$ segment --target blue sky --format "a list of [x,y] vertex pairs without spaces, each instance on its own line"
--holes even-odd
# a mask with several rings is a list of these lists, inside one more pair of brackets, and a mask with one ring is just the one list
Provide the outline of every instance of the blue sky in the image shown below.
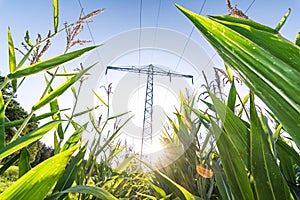
[[[29,30],[33,39],[37,33],[46,35],[49,29],[53,30],[52,7],[52,0],[44,0],[40,1],[36,0],[17,0],[13,1],[5,0],[1,0],[0,3],[1,10],[0,15],[1,22],[0,31],[0,39],[1,43],[0,50],[1,57],[0,62],[1,66],[0,71],[1,75],[6,74],[8,70],[7,35],[7,27],[10,26],[13,36],[15,46],[21,48],[21,43],[26,30]],[[94,22],[90,25],[90,29],[93,36],[95,44],[101,44],[113,36],[129,30],[139,28],[139,14],[140,0],[96,0],[81,0],[81,3],[84,8],[84,12],[88,13],[96,9],[105,8],[105,12],[93,18]],[[267,1],[263,0],[256,0],[247,13],[250,18],[267,25],[274,27],[290,6],[292,12],[288,20],[281,33],[289,39],[293,41],[299,29],[300,25],[299,21],[300,17],[300,5],[299,1],[295,0],[284,1],[280,0]],[[198,13],[203,4],[204,0],[162,0],[158,23],[158,27],[165,28],[178,31],[188,36],[191,32],[192,26],[190,22],[175,8],[174,2]],[[78,0],[60,0],[60,27],[63,27],[63,22],[74,22],[78,17],[81,9]],[[159,0],[143,0],[142,15],[142,27],[156,27],[159,4]],[[227,14],[227,8],[224,0],[207,0],[202,11],[202,15]],[[197,31],[193,31],[192,38],[203,46],[211,57],[214,52]],[[246,10],[253,0],[232,1],[232,5],[237,4],[239,9]],[[62,52],[62,48],[52,48],[45,57],[49,57]],[[92,39],[86,28],[81,35],[81,39]],[[57,46],[63,46],[65,43],[63,36],[59,36]],[[30,98],[20,94],[20,101]],[[31,104],[26,101],[24,106],[28,109]]]
[[[21,44],[25,33],[28,29],[33,39],[38,32],[45,36],[49,30],[53,30],[52,5],[52,0],[16,0],[12,1],[6,0],[0,0],[0,5],[1,9],[0,16],[1,21],[0,32],[0,41],[2,45],[0,47],[0,74],[5,75],[8,71],[7,29],[7,26],[11,28],[15,46],[21,49]],[[92,34],[95,44],[102,44],[110,38],[126,31],[139,28],[139,16],[140,0],[80,0],[86,14],[97,9],[105,8],[105,12],[93,18],[93,23],[89,24],[91,35],[86,27],[80,38],[90,40]],[[141,18],[141,22],[142,28],[151,27],[155,27],[158,21],[158,27],[176,31],[188,36],[191,32],[193,26],[174,5],[176,3],[186,8],[198,13],[203,4],[204,0],[161,0],[161,6],[158,20],[157,17],[160,0],[143,0]],[[256,0],[247,13],[250,19],[272,27],[275,27],[281,18],[290,7],[292,12],[287,22],[280,33],[294,42],[297,33],[300,29],[300,4],[298,0],[275,0],[271,1],[261,0]],[[26,110],[30,110],[30,108],[39,98],[45,85],[42,76],[34,76],[25,82],[23,87],[18,94],[18,100]],[[73,22],[78,19],[81,8],[78,0],[59,0],[60,10],[60,28],[63,27],[64,22]],[[225,0],[207,0],[203,8],[202,15],[228,14]],[[65,42],[63,33],[54,41],[51,50],[45,55],[44,59],[63,53]],[[214,51],[203,38],[200,33],[195,30],[190,38],[201,45],[210,57],[214,55]],[[237,4],[239,9],[245,11],[254,0],[232,0],[232,5]],[[218,66],[222,65],[219,58],[216,56],[213,60]],[[72,100],[68,99],[68,101],[63,101],[64,106],[68,106]]]

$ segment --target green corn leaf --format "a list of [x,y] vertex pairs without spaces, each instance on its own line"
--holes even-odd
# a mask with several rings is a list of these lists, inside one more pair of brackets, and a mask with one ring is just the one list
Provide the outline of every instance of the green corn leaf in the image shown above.
[[[248,129],[240,118],[237,117],[232,111],[232,110],[223,103],[214,95],[210,92],[211,97],[213,101],[214,105],[220,119],[221,119],[223,127],[226,133],[228,133],[228,139],[230,139],[235,149],[237,150],[245,165],[249,170],[250,167],[249,162],[249,158],[250,146],[249,148],[250,141],[250,137]],[[220,139],[216,137],[216,141]]]
[[150,184],[151,186],[154,191],[162,198],[166,197],[167,195],[165,191],[163,191],[165,190],[151,183]]
[[[16,63],[15,50],[12,37],[11,34],[10,28],[8,28],[8,39],[9,55],[9,63],[10,73],[14,73],[16,69]],[[12,82],[12,86],[14,93],[17,89],[17,80],[13,80]]]
[[242,99],[240,109],[237,116],[240,117],[241,117],[245,107],[245,104],[248,102],[249,98],[249,94],[250,93],[246,94],[244,98]]
[[220,55],[228,65],[236,70],[244,81],[264,102],[278,118],[279,122],[283,125],[284,129],[290,134],[295,142],[300,146],[300,136],[299,132],[300,124],[300,99],[296,94],[300,93],[300,61],[299,56],[300,52],[300,48],[277,33],[277,31],[270,28],[261,28],[262,25],[249,20],[238,19],[237,20],[227,16],[205,18],[178,6],[178,7],[194,24],[206,38],[215,48]]
[[31,167],[30,166],[30,154],[27,148],[25,146],[21,151],[20,155],[19,166],[19,178],[21,177],[29,171]]
[[41,163],[29,171],[19,179],[15,183],[2,193],[0,195],[0,199],[11,200],[23,199],[38,200],[43,199],[48,193],[60,176],[65,168],[69,159],[69,158],[78,147],[78,145],[67,151],[63,152],[52,157]]
[[222,199],[226,200],[230,200],[234,198],[233,197],[228,184],[227,181],[226,177],[223,170],[219,164],[218,165],[217,161],[213,160],[212,163],[212,167],[216,181],[216,183],[218,187],[218,189],[221,195]]
[[[52,116],[58,112],[47,112],[49,113],[45,113],[38,116],[32,116],[29,120],[28,122],[37,122],[43,119],[45,119]],[[7,128],[11,128],[21,125],[26,119],[15,120],[13,121],[9,121],[6,119],[5,123],[5,127]]]
[[[278,34],[278,31],[274,30],[274,29],[269,27],[255,22],[251,20],[247,20],[240,18],[235,17],[227,15],[221,15],[217,16],[209,16],[209,18],[217,20],[224,20],[228,22],[228,23],[232,23],[243,24],[251,27],[257,30],[270,33],[273,34]],[[183,9],[181,11],[185,10],[183,7],[177,6],[179,9]],[[187,10],[186,11],[193,13]]]
[[174,194],[181,199],[192,200],[197,200],[202,198],[195,196],[192,194],[190,192],[180,185],[158,170],[156,170],[149,164],[142,161],[140,161],[144,164],[155,173],[157,177],[159,177],[171,188],[173,188]]
[[31,75],[44,71],[48,70],[57,66],[64,63],[74,59],[89,51],[94,49],[99,46],[90,46],[92,47],[88,47],[78,50],[68,53],[62,55],[46,60],[39,62],[24,68],[18,69],[14,72],[7,75],[8,78],[11,79],[15,79]]
[[296,37],[296,42],[294,43],[298,46],[300,46],[300,33],[299,31]]
[[[223,168],[225,172],[229,185],[235,199],[240,199],[249,200],[254,199],[253,193],[251,188],[250,183],[244,162],[234,144],[231,140],[228,134],[221,130],[216,123],[212,120],[212,127],[213,127],[212,131],[217,139],[217,145],[220,155],[222,163]],[[231,118],[228,115],[227,118]]]
[[68,139],[65,143],[63,147],[62,147],[60,151],[61,151],[61,152],[66,150],[76,145],[80,140],[83,132],[86,128],[87,127],[87,123],[85,124],[79,128],[75,130],[75,131]]
[[4,147],[5,145],[5,105],[1,89],[0,92],[0,149]]
[[58,121],[53,121],[46,124],[19,138],[8,144],[4,147],[0,149],[0,160],[10,155],[26,146],[39,139],[45,134],[60,123],[62,122]]
[[275,30],[278,31],[282,28],[286,21],[291,12],[291,11],[290,7],[287,12],[280,21],[276,27]]
[[76,156],[75,156],[69,164],[64,171],[64,172],[60,178],[57,182],[52,192],[52,194],[65,190],[71,187],[77,176],[78,171],[80,168],[80,164],[83,162],[85,153],[86,152],[86,148],[81,148],[83,149],[80,149]]
[[46,95],[35,104],[32,108],[33,111],[35,111],[44,106],[50,102],[54,100],[62,94],[68,89],[77,81],[90,69],[94,66],[95,65],[93,65],[81,71],[75,76],[74,76],[66,81],[64,83],[60,85],[55,89]]
[[137,156],[133,156],[126,158],[119,164],[118,165],[115,169],[118,173],[122,173],[131,163],[131,161]]
[[234,113],[235,108],[236,100],[237,93],[234,80],[231,83],[231,87],[229,93],[228,99],[227,101],[227,105]]
[[17,154],[13,156],[13,157],[9,159],[10,160],[6,162],[0,169],[0,175],[4,173],[10,166],[14,165],[14,164],[20,157],[20,153],[17,153]]
[[56,34],[58,30],[59,16],[59,5],[58,0],[53,0],[53,9],[54,25],[54,31]]
[[299,153],[295,151],[295,149],[290,146],[284,141],[282,140],[284,139],[279,138],[276,143],[276,150],[277,148],[279,152],[280,151],[284,152],[284,154],[292,159],[294,163],[298,165],[299,167],[300,165],[300,157]]
[[294,167],[295,166],[294,163],[293,158],[283,149],[279,147],[277,147],[277,153],[280,160],[280,165],[282,172],[284,175],[284,176],[289,183],[292,184],[296,185],[296,175]]
[[33,48],[34,46],[31,41],[30,39],[30,35],[28,30],[27,30],[25,35],[24,38],[25,42],[31,47]]
[[153,200],[157,200],[158,199],[154,196],[149,195],[138,192],[137,191],[137,195],[138,195],[147,199]]
[[263,130],[258,118],[257,113],[255,106],[253,93],[251,93],[250,98],[250,111],[251,133],[250,137],[251,153],[250,157],[251,161],[251,172],[253,176],[256,193],[259,199],[293,199],[286,182],[282,175],[280,170],[268,144],[267,137]]
[[58,199],[61,195],[69,193],[73,193],[78,194],[76,193],[84,194],[88,194],[100,199],[111,200],[117,200],[117,198],[110,193],[105,190],[101,188],[92,186],[88,186],[78,185],[79,186],[75,186],[68,189],[55,194],[46,198],[46,200]]
[[[53,114],[52,119],[55,120],[61,120],[61,116],[59,112],[58,113],[59,109],[60,111],[58,101],[56,98],[54,101],[50,102],[50,108],[51,112],[55,112],[55,114]],[[62,124],[59,124],[57,128],[57,132],[60,139],[63,140],[64,138],[64,134],[62,126]],[[50,83],[46,77],[45,77],[48,89],[48,93],[51,93],[53,90],[50,84]],[[53,77],[54,79],[54,76]]]
[[93,89],[93,92],[98,99],[107,107],[108,107],[108,103],[95,91]]

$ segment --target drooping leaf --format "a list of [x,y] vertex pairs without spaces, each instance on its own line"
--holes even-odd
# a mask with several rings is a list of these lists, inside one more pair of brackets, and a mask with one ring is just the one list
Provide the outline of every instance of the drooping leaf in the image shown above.
[[299,31],[296,37],[296,41],[295,44],[300,47],[300,33]]
[[9,74],[6,76],[11,80],[23,77],[32,75],[40,72],[45,71],[58,66],[59,65],[74,59],[80,56],[85,53],[94,49],[99,46],[90,46],[92,47],[88,47],[78,50],[68,53],[52,58],[34,64],[20,69],[17,69],[16,71]]
[[52,121],[42,126],[23,136],[6,145],[6,146],[0,149],[0,160],[10,155],[26,146],[39,139],[45,134],[60,123],[62,122],[58,121]]
[[257,113],[255,106],[253,93],[251,93],[250,98],[250,110],[251,132],[250,136],[251,146],[251,153],[250,157],[251,161],[251,171],[254,181],[255,190],[257,195],[259,199],[293,199],[286,182],[283,177],[269,146],[265,132],[263,130],[258,118]]
[[300,100],[296,94],[300,93],[300,61],[299,56],[300,52],[300,48],[280,35],[277,31],[273,29],[249,20],[239,19],[228,16],[221,16],[206,18],[198,15],[178,6],[178,7],[194,24],[206,38],[215,48],[220,55],[228,65],[236,70],[244,81],[264,102],[278,118],[283,127],[292,137],[295,142],[300,146],[300,136],[299,132],[300,124]]
[[60,85],[52,91],[46,95],[35,104],[32,108],[33,111],[35,111],[44,106],[50,102],[54,100],[62,94],[69,88],[77,81],[90,69],[95,65],[93,65],[81,71],[76,75],[66,81]]
[[0,195],[0,199],[12,200],[19,199],[24,199],[39,200],[44,198],[62,173],[69,159],[69,158],[78,147],[78,146],[73,147],[73,148],[56,155],[50,158],[33,168],[20,178],[15,183],[2,193]]
[[[9,65],[10,73],[14,73],[16,69],[16,63],[15,50],[12,37],[11,32],[9,27],[8,29],[8,39],[9,55]],[[12,87],[14,92],[16,91],[17,87],[17,80],[13,80],[12,83]]]
[[53,10],[54,26],[54,31],[56,34],[58,30],[59,16],[59,5],[58,0],[53,0]]

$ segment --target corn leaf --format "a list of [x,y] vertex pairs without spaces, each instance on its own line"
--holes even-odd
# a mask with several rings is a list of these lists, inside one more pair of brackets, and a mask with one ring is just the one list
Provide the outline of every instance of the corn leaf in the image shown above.
[[[236,200],[237,199],[242,199],[249,200],[254,199],[253,193],[249,182],[245,164],[234,144],[227,133],[221,130],[216,123],[212,121],[213,128],[212,131],[217,139],[217,145],[220,155],[223,167],[231,190]],[[228,115],[227,118],[231,118]]]
[[[231,142],[234,148],[235,149],[236,149],[239,154],[245,165],[249,170],[250,167],[249,162],[249,158],[250,146],[249,148],[250,140],[250,135],[248,129],[245,125],[242,120],[235,115],[229,107],[224,104],[214,95],[210,92],[211,97],[218,115],[222,122],[223,127],[228,138]],[[222,140],[216,137],[216,141],[220,140]],[[217,136],[215,132],[215,136]]]
[[300,33],[299,31],[296,37],[296,42],[294,43],[298,46],[300,46]]
[[282,28],[286,21],[291,12],[291,11],[290,7],[287,12],[280,21],[276,27],[275,30],[278,31]]
[[69,159],[69,158],[78,147],[76,146],[69,150],[56,155],[39,164],[24,175],[19,179],[10,187],[6,190],[0,195],[0,199],[13,200],[20,199],[24,199],[39,200],[44,198],[57,180],[60,176],[64,169]]
[[54,100],[62,94],[68,89],[77,81],[90,69],[94,66],[91,66],[81,71],[76,75],[66,81],[62,84],[60,85],[55,89],[46,95],[35,104],[32,108],[33,111],[35,111],[44,106],[50,102]]
[[93,89],[93,92],[98,99],[107,107],[108,107],[108,103],[95,91]]
[[228,99],[227,101],[227,105],[234,113],[236,101],[236,97],[237,93],[234,80],[231,83],[231,87],[229,93]]
[[15,79],[31,75],[44,71],[48,70],[66,62],[67,62],[76,58],[91,50],[92,50],[99,46],[90,46],[92,47],[88,47],[78,50],[68,53],[52,58],[34,64],[20,69],[18,69],[14,72],[12,72],[6,76],[10,79]]
[[58,14],[59,16],[59,7],[58,0],[53,0],[53,9],[54,25],[54,32],[57,33],[58,29],[59,18]]
[[39,139],[45,134],[60,123],[62,122],[58,121],[53,121],[46,124],[19,138],[8,144],[4,147],[0,149],[0,160],[10,155],[26,146]]
[[251,161],[251,171],[254,181],[256,192],[258,199],[293,199],[286,182],[283,177],[269,146],[265,132],[263,130],[258,118],[257,113],[255,106],[253,93],[251,93],[250,98],[250,110],[251,132],[250,138],[251,144],[251,153],[250,157]]
[[29,171],[31,167],[30,166],[30,154],[27,148],[25,147],[21,150],[19,163],[18,167],[19,165],[19,178],[21,177]]
[[[8,39],[9,55],[9,63],[10,73],[14,73],[14,72],[16,69],[16,63],[15,50],[12,37],[11,34],[10,28],[8,28]],[[12,86],[14,93],[17,89],[17,80],[13,80],[12,82]]]
[[83,162],[85,153],[86,152],[86,148],[81,148],[78,153],[72,160],[69,164],[64,171],[64,172],[60,178],[57,182],[52,192],[52,194],[54,194],[58,192],[60,192],[67,189],[71,187],[77,176],[78,171],[80,167],[80,164]]
[[3,148],[5,145],[5,106],[3,97],[2,92],[0,89],[0,148]]
[[81,139],[82,134],[85,129],[86,129],[87,125],[87,123],[85,124],[79,128],[76,128],[75,132],[71,135],[65,143],[63,147],[60,150],[61,152],[66,150],[78,144]]
[[93,196],[98,198],[101,199],[117,200],[117,198],[110,193],[105,190],[101,188],[92,186],[88,186],[78,185],[79,186],[75,186],[68,189],[60,192],[56,194],[46,198],[46,200],[58,199],[61,195],[69,193],[77,193],[93,195]]
[[218,187],[218,189],[221,195],[222,199],[226,200],[230,200],[234,198],[233,197],[230,189],[225,175],[223,170],[219,164],[218,165],[217,161],[213,160],[212,163],[212,167],[216,181],[216,183]]
[[180,199],[193,200],[199,200],[202,198],[195,196],[188,191],[183,187],[177,183],[175,182],[167,176],[158,170],[156,170],[149,164],[142,161],[140,161],[153,171],[156,175],[158,177],[162,178],[167,185],[171,188],[173,188],[174,194],[180,198]]
[[300,93],[300,61],[299,56],[300,52],[300,48],[280,35],[277,31],[273,29],[249,20],[240,19],[228,16],[219,16],[207,18],[198,15],[178,6],[178,7],[194,24],[206,38],[215,48],[219,54],[229,66],[236,70],[244,81],[264,102],[278,118],[279,122],[283,125],[284,129],[290,134],[295,142],[300,146],[300,136],[299,132],[300,124],[300,100],[296,94]]
[[[52,116],[58,112],[47,112],[49,113],[45,113],[38,116],[32,116],[29,120],[28,122],[37,122],[41,120]],[[26,119],[22,119],[18,120],[10,121],[7,119],[5,119],[5,126],[6,128],[10,128],[18,126],[22,124]]]
[[[51,112],[56,112],[52,115],[52,119],[55,120],[60,120],[62,119],[60,113],[58,111],[60,110],[58,102],[58,100],[56,99],[51,102],[50,103],[50,108]],[[64,134],[62,126],[62,124],[59,124],[57,128],[57,132],[60,139],[63,140],[64,138]],[[54,90],[53,89],[50,84],[50,83],[47,78],[46,79],[45,77],[48,88],[48,93],[50,93]],[[51,80],[53,80],[52,78]],[[53,77],[54,79],[54,76]]]

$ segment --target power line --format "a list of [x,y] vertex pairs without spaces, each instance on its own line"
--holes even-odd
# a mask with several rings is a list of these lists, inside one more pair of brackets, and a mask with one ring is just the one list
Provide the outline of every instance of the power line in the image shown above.
[[[156,20],[155,30],[154,37],[153,46],[155,46],[157,38],[157,32],[159,21],[160,14],[161,8],[161,0],[159,1],[158,12]],[[152,63],[153,58],[154,54],[154,48],[152,51],[150,62]]]
[[[92,33],[91,29],[88,23],[86,24],[90,35],[92,41],[94,45],[96,45],[93,34]],[[82,5],[81,0],[78,0],[78,2],[81,8],[83,14],[85,17],[85,13]]]
[[142,14],[143,0],[140,0],[139,16],[139,38],[138,45],[139,45],[138,49],[139,53],[138,57],[139,67],[141,63],[141,42],[142,28],[141,30],[142,26]]
[[[216,52],[215,52],[210,59],[203,69],[204,69],[211,63],[213,58],[216,56]],[[245,14],[249,11],[255,2],[257,0],[253,0],[248,7],[245,12]],[[197,81],[200,77],[202,75],[198,75],[198,76],[195,80],[196,83]]]
[[[188,38],[184,46],[183,50],[179,59],[175,68],[175,72],[176,71],[182,59],[186,49],[188,45],[192,35],[195,29],[195,26],[193,26]],[[204,0],[204,1],[199,12],[198,11],[199,16],[201,14],[206,3],[206,0]]]
[[252,2],[248,7],[245,12],[246,14],[251,7],[252,7],[255,2],[255,0],[252,1]]

